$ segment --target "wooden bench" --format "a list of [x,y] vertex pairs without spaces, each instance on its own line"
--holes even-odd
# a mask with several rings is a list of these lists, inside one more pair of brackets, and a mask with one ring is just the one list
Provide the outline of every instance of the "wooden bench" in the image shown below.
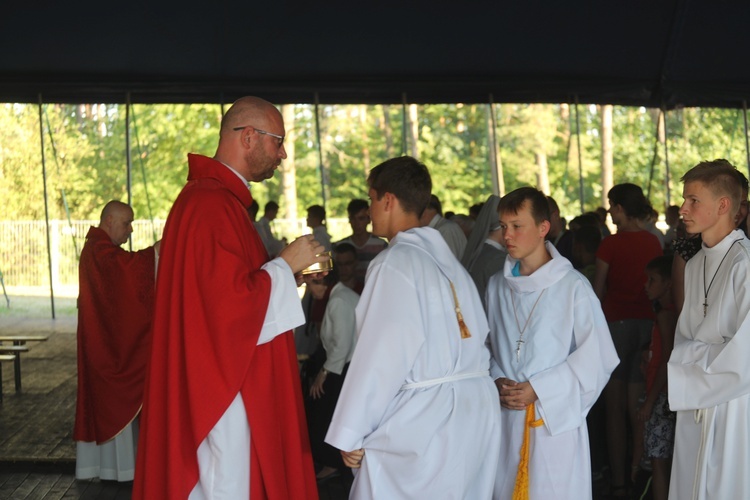
[[[15,388],[16,392],[20,392],[22,387],[21,380],[21,369],[20,352],[28,352],[29,348],[26,344],[28,342],[38,342],[47,341],[49,337],[45,335],[0,335],[0,354],[10,354],[14,355],[14,370]],[[12,345],[3,345],[8,342],[12,343]]]
[[0,402],[1,404],[3,399],[2,378],[2,362],[5,361],[14,361],[17,355],[13,354],[0,354]]

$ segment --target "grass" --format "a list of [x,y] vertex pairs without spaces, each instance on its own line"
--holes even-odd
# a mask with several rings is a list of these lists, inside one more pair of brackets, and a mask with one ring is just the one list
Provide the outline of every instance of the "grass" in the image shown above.
[[[50,292],[49,287],[5,287],[10,303],[9,308],[5,296],[0,293],[0,317],[48,318],[52,318]],[[77,316],[76,302],[77,298],[77,287],[61,287],[56,289],[54,298],[55,312],[55,317],[72,316]]]

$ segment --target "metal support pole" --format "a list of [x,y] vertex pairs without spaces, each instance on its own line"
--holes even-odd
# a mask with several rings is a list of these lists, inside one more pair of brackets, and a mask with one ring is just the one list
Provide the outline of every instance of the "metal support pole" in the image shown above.
[[579,104],[579,103],[577,94],[575,97],[575,106],[576,128],[578,162],[579,166],[579,196],[581,213],[585,213],[584,204],[584,185],[582,163],[582,156],[580,134]]
[[158,240],[155,226],[152,208],[150,201],[147,176],[144,163],[142,149],[140,144],[139,137],[137,130],[137,118],[135,112],[134,106],[131,102],[130,107],[132,115],[133,134],[135,138],[137,151],[138,153],[137,157],[139,164],[143,181],[144,193],[147,205],[148,213],[152,231],[152,236],[155,243]]
[[747,106],[747,101],[743,99],[743,111],[745,139],[747,169],[750,177],[750,140],[748,137],[748,129]]
[[662,108],[662,112],[661,115],[663,120],[664,128],[664,143],[665,165],[665,204],[667,208],[671,205],[670,186],[670,169],[668,151],[668,133],[666,115],[666,108]]
[[48,263],[50,286],[50,294],[52,319],[55,319],[55,307],[54,294],[51,251],[50,232],[49,214],[47,184],[46,162],[45,153],[44,136],[43,123],[43,103],[41,92],[38,97],[39,120],[42,168],[45,215]]
[[[126,119],[125,134],[126,172],[127,202],[132,208],[132,165],[131,150],[130,127],[130,116],[131,96],[130,92],[126,92]],[[128,240],[129,250],[133,251],[132,235],[129,235]]]

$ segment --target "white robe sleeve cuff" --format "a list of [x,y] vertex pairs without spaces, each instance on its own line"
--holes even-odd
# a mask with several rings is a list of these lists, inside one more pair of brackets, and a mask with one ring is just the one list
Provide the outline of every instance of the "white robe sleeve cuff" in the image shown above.
[[296,281],[289,265],[281,258],[276,258],[261,266],[271,277],[271,291],[268,308],[258,341],[258,345],[269,342],[279,335],[305,323],[305,318],[297,290]]
[[341,426],[330,426],[325,438],[325,442],[338,449],[344,451],[351,451],[363,448],[363,439],[360,432]]

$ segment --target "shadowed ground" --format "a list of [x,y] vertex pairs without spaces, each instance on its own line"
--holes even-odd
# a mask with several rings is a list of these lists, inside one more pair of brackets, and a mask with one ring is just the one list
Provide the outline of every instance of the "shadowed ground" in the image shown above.
[[[102,499],[130,499],[132,483],[93,480],[75,481],[75,445],[71,437],[75,413],[77,375],[76,364],[76,317],[62,316],[55,320],[25,318],[14,315],[0,315],[0,335],[22,334],[49,335],[48,342],[29,343],[30,351],[21,355],[23,391],[15,393],[12,362],[2,363],[2,387],[4,399],[0,407],[0,499],[72,499],[79,498]],[[321,499],[337,500],[348,498],[350,480],[338,478],[320,486]]]

